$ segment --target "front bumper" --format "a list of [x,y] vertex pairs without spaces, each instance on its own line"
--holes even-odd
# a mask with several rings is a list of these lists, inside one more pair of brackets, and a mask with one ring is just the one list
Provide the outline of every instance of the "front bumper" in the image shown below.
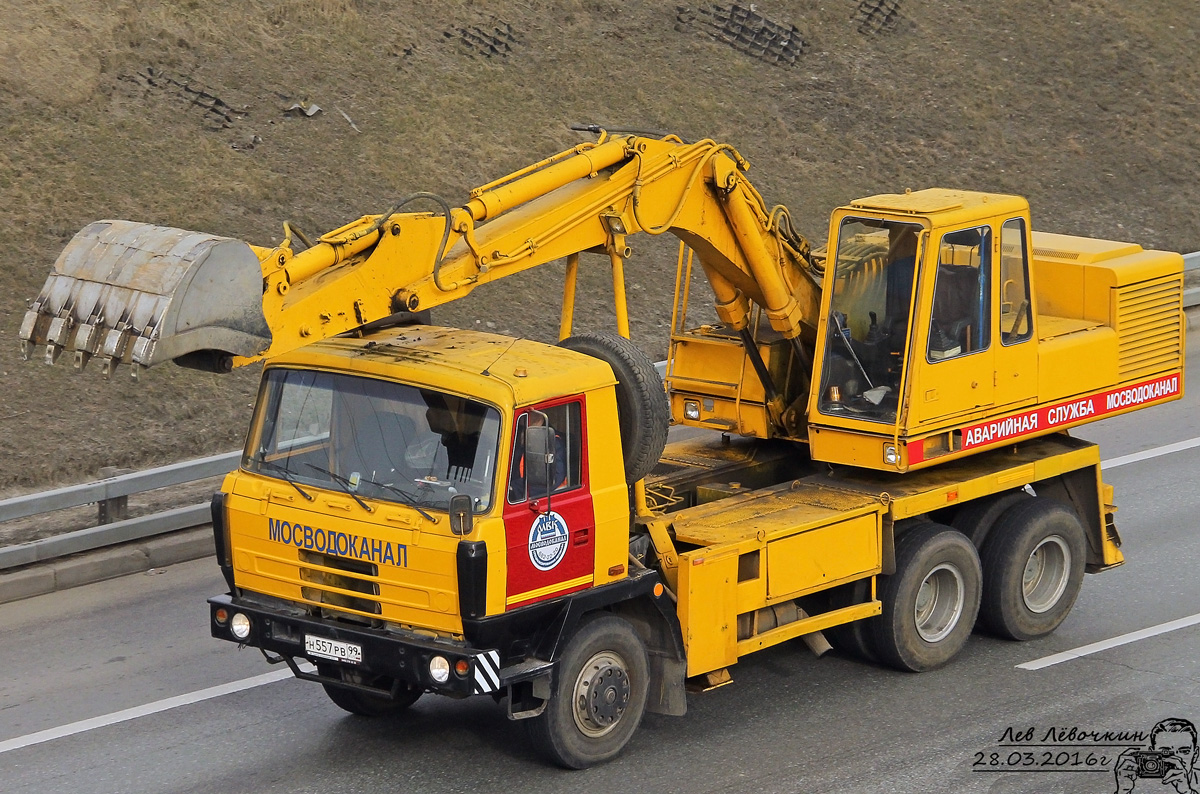
[[[211,633],[216,638],[254,647],[282,658],[298,677],[329,684],[367,690],[386,696],[387,690],[376,690],[368,686],[348,684],[340,677],[332,677],[319,671],[329,665],[345,667],[359,673],[362,679],[388,678],[425,690],[454,697],[497,692],[503,685],[498,650],[472,648],[465,643],[427,637],[411,632],[387,631],[351,626],[302,614],[293,614],[228,595],[209,598]],[[353,663],[322,658],[306,652],[306,635],[356,645],[361,648],[361,662]],[[230,620],[235,613],[241,613],[250,619],[250,634],[243,641],[230,632]],[[438,655],[448,662],[450,672],[446,682],[438,682],[430,673],[430,661]],[[319,667],[317,674],[301,672],[295,659],[306,659]],[[459,661],[467,661],[466,671],[461,675],[455,670]],[[217,621],[217,610],[224,610],[227,616],[223,624]]]

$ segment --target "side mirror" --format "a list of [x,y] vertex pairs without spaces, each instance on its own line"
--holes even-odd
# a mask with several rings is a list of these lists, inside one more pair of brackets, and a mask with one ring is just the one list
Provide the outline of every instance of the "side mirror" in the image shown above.
[[554,429],[547,425],[527,427],[525,439],[525,460],[528,495],[531,500],[547,498],[552,490],[551,480],[554,463],[555,437]]
[[454,494],[449,501],[449,524],[452,533],[459,536],[464,536],[471,533],[473,524],[473,498],[466,494]]

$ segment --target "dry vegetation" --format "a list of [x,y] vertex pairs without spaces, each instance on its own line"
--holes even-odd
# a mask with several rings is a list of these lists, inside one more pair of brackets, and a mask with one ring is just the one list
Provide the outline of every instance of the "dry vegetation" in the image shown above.
[[[1107,0],[965,3],[948,0],[761,0],[754,8],[782,28],[795,27],[804,43],[773,59],[713,38],[709,24],[735,4],[600,0],[447,0],[434,4],[369,0],[0,0],[6,28],[0,50],[0,314],[0,480],[0,490],[89,478],[103,465],[140,466],[238,446],[257,377],[253,371],[222,377],[160,367],[139,385],[18,360],[15,331],[64,242],[91,219],[122,217],[213,232],[264,243],[277,238],[287,218],[309,231],[331,229],[413,190],[434,190],[459,203],[469,188],[582,140],[565,125],[586,120],[731,141],[755,164],[750,174],[769,201],[787,203],[804,231],[820,242],[830,209],[857,196],[935,184],[1022,193],[1032,200],[1037,228],[1119,238],[1186,252],[1200,248],[1196,30],[1191,2],[1129,3]],[[542,273],[501,283],[437,314],[439,321],[551,337],[559,291]],[[664,352],[673,272],[671,247],[633,239],[638,255],[629,265],[635,334],[651,353]],[[594,322],[607,320],[605,274],[588,271]],[[324,111],[310,118],[284,115],[295,102],[317,103]]]

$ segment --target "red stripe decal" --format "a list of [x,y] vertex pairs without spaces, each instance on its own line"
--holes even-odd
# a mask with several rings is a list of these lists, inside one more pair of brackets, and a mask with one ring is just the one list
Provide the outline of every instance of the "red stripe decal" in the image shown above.
[[923,462],[925,458],[924,451],[924,439],[918,439],[907,444],[908,463],[911,465],[918,463]]

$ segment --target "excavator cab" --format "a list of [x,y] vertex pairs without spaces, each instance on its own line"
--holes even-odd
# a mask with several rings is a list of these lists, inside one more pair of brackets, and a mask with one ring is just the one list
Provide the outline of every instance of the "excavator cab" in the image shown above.
[[874,195],[833,212],[814,364],[807,416],[812,457],[821,461],[889,471],[907,471],[1049,433],[1150,401],[1178,397],[1182,362],[1179,256],[1145,249],[1132,244],[1030,232],[1029,204],[1021,197],[976,192],[930,189],[911,193]]
[[[810,405],[810,435],[817,460],[899,471],[963,448],[960,425],[997,408],[998,371],[1027,371],[1019,388],[1005,382],[1002,398],[1006,405],[1036,398],[1036,364],[1027,238],[1029,205],[1018,197],[949,190],[869,196],[835,212],[832,221],[816,379]],[[924,436],[929,430],[942,431],[932,436],[927,451]]]

